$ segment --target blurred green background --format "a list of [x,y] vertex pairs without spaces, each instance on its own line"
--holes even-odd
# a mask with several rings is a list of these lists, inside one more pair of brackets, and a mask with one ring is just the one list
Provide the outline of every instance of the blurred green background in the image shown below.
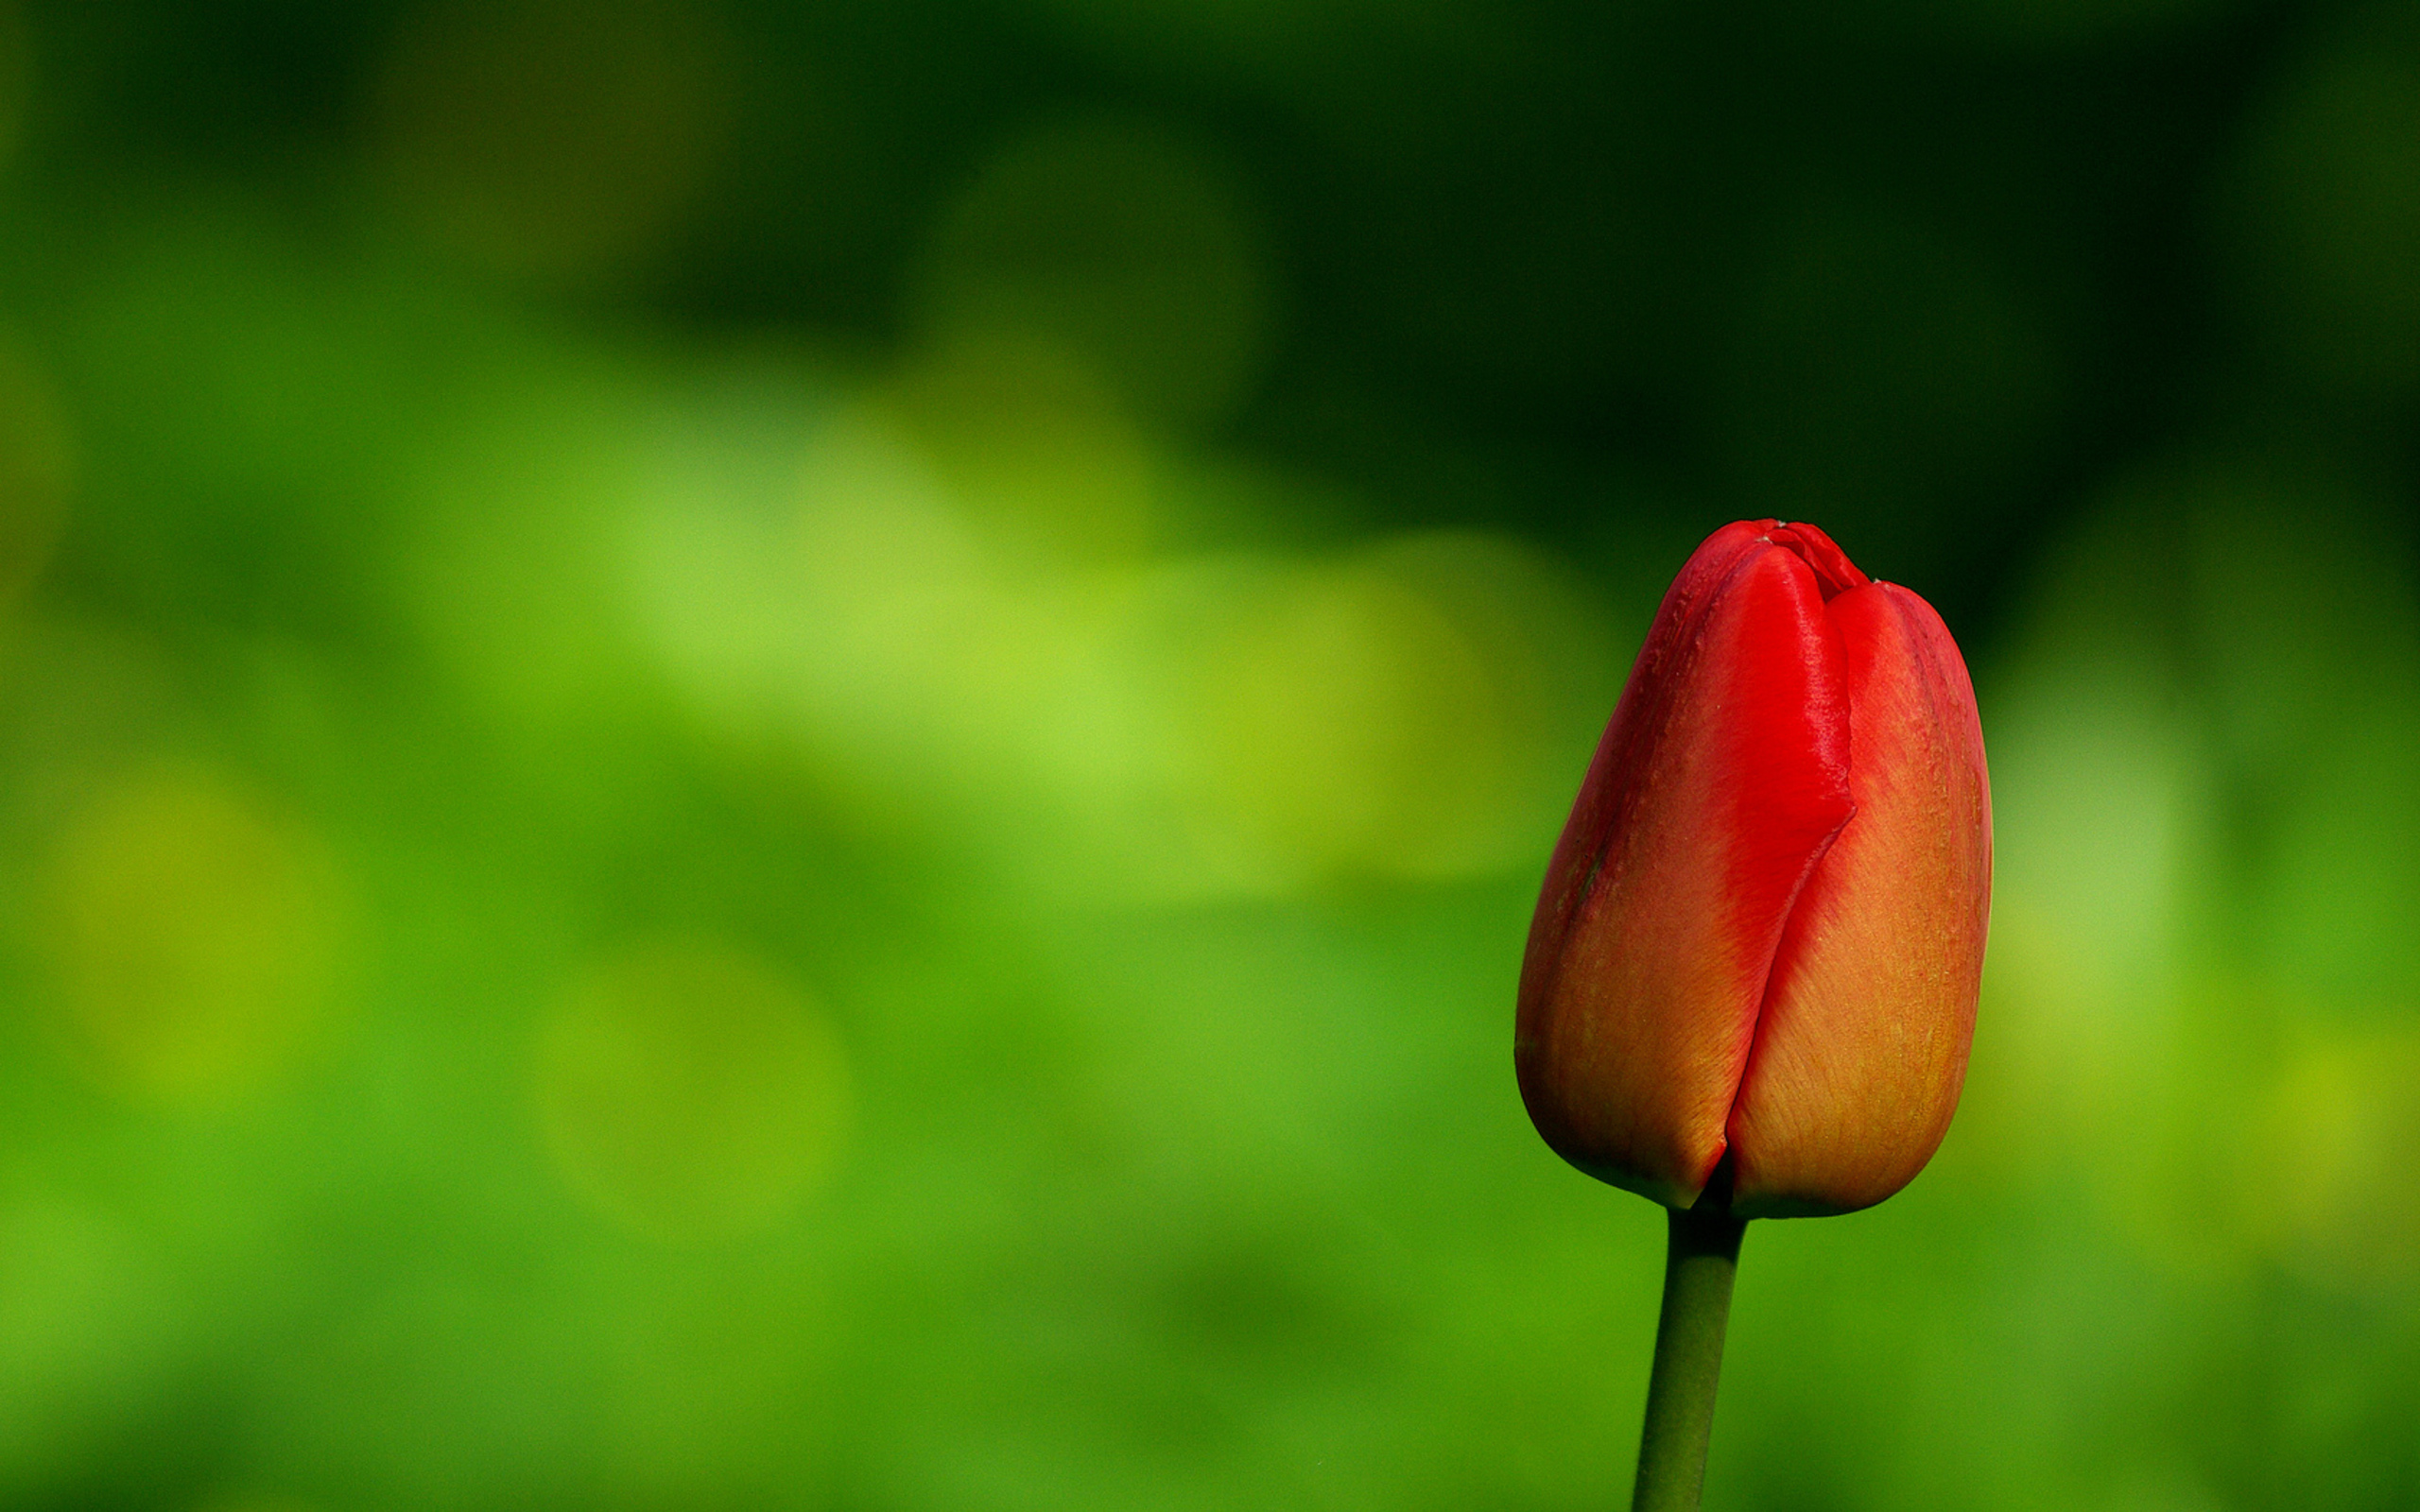
[[1658,593],[1699,537],[1735,516],[1806,517],[1942,608],[1977,671],[1998,799],[2000,874],[1985,1001],[1963,1111],[1930,1170],[1883,1209],[1750,1232],[1707,1498],[1712,1508],[2334,1509],[2420,1503],[2420,20],[2411,9],[2223,0],[1849,0],[1824,8],[1543,0],[902,0],[318,5],[49,2],[0,14],[0,1506],[221,1512],[469,1509],[1571,1508],[1622,1504],[1662,1261],[1657,1211],[1564,1168],[1529,1131],[1510,1070],[1511,998],[1536,877]]

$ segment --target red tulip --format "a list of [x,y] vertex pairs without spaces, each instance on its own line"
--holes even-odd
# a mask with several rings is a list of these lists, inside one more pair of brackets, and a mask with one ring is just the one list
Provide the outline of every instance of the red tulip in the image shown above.
[[1728,1160],[1730,1211],[1741,1217],[1845,1211],[1880,1202],[1914,1177],[1945,1134],[1963,1081],[1985,937],[1991,862],[1989,787],[1975,700],[1961,655],[1938,615],[1911,591],[1867,578],[1820,529],[1767,520],[1726,525],[1699,547],[1666,595],[1549,864],[1521,975],[1515,1051],[1522,1097],[1546,1142],[1581,1170],[1679,1209],[1693,1205]]

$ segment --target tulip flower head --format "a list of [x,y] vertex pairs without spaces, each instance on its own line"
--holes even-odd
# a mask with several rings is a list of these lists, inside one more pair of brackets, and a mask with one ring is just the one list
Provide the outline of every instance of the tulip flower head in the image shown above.
[[1963,1082],[1986,933],[1991,859],[1989,783],[1975,701],[1963,661],[1938,614],[1910,590],[1867,578],[1820,529],[1769,520],[1728,524],[1698,548],[1665,596],[1549,864],[1520,978],[1515,1058],[1524,1101],[1547,1143],[1583,1172],[1682,1210],[1708,1191],[1740,1218],[1847,1211],[1884,1200],[1915,1177],[1945,1134]]

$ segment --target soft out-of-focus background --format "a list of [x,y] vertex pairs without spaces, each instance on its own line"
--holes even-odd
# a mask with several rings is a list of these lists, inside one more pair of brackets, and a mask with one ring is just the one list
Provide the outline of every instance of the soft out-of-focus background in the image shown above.
[[1699,536],[1734,516],[1805,516],[1943,608],[1980,683],[2001,826],[1995,938],[1966,1106],[1933,1168],[1882,1210],[1751,1232],[1707,1499],[1714,1508],[2337,1509],[2420,1503],[2420,29],[2410,8],[2182,0],[1861,0],[1827,7],[1300,0],[55,4],[0,13],[0,1506],[229,1512],[461,1509],[1585,1508],[1619,1504],[1634,1442],[1661,1254],[1658,1212],[1563,1168],[1530,1133],[1510,1074],[1511,989],[1543,855],[1660,588]]

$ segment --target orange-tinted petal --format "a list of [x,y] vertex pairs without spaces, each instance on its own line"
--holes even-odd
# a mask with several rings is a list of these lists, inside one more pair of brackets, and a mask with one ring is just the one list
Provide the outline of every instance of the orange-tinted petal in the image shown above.
[[1525,958],[1515,1044],[1522,1095],[1548,1144],[1589,1174],[1675,1206],[1692,1202],[1718,1165],[1781,928],[1813,865],[1851,813],[1844,653],[1815,572],[1794,548],[1773,544],[1770,520],[1726,526],[1702,546],[1668,593],[1552,858]]
[[1962,658],[1937,614],[1913,593],[1888,583],[1842,592],[1826,605],[1845,645],[1850,705],[1851,782],[1858,812],[1819,863],[1796,903],[1782,941],[1729,1133],[1734,1160],[1734,1211],[1747,1215],[1852,1211],[1883,1200],[1913,1178],[1945,1134],[1963,1081],[1984,945],[1992,856],[1988,780],[1973,693]]

